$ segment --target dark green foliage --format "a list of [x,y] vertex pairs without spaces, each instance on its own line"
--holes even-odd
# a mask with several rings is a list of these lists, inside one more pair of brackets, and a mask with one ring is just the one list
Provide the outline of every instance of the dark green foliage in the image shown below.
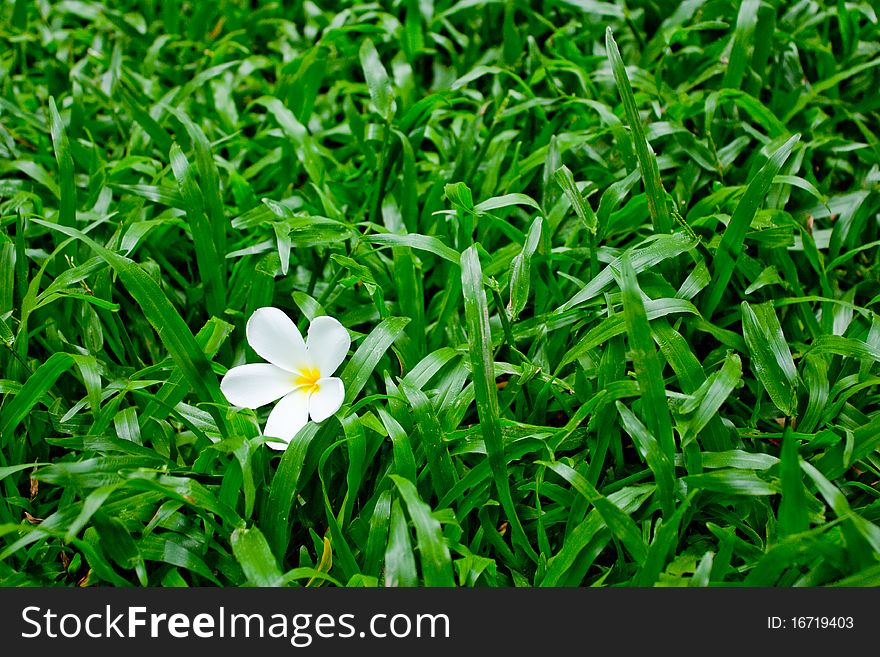
[[[178,3],[4,2],[0,16],[0,585],[680,586],[876,584],[880,557],[880,221],[880,24],[871,3],[761,0],[496,2]],[[227,367],[259,360],[246,343],[244,325],[255,308],[283,308],[304,332],[313,316],[332,314],[352,333],[352,350],[340,370],[347,396],[337,416],[301,429],[285,452],[270,451],[260,433],[270,407],[249,411],[229,406],[218,384]]]

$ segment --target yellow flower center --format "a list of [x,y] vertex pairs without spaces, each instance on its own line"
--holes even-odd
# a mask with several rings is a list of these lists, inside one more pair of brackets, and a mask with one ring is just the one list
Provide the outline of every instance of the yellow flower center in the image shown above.
[[317,393],[320,389],[320,385],[317,383],[320,378],[320,371],[316,368],[307,368],[300,371],[294,375],[294,386],[298,388],[304,388],[306,393]]

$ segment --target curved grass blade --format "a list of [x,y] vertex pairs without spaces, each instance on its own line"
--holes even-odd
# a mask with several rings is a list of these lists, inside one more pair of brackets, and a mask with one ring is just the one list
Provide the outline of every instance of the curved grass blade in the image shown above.
[[69,542],[73,540],[82,529],[86,526],[93,515],[98,511],[108,498],[118,487],[116,483],[96,489],[87,496],[82,504],[82,508],[76,519],[70,523],[65,534],[65,540]]
[[[606,318],[593,328],[570,349],[561,360],[561,367],[584,356],[590,351],[615,336],[620,335],[626,332],[626,323],[624,315],[616,314]],[[682,299],[668,298],[643,301],[648,322],[673,314],[687,313],[695,315],[699,315],[697,308],[689,302]]]
[[633,139],[645,189],[649,211],[656,233],[669,233],[673,224],[666,198],[666,193],[661,180],[656,156],[647,140],[626,70],[610,26],[606,30],[606,47],[617,89],[623,103],[626,120],[633,133]]
[[836,516],[842,520],[842,527],[848,550],[848,557],[859,561],[861,568],[875,562],[880,550],[880,527],[854,512],[842,491],[823,476],[821,472],[808,462],[801,461],[800,467],[812,480],[819,492],[833,510]]
[[823,335],[815,339],[810,349],[810,353],[823,354],[833,354],[861,360],[872,360],[880,363],[880,345],[870,344],[861,340],[833,335]]
[[[587,548],[592,548],[590,562],[594,559],[610,540],[610,531],[606,528],[605,521],[594,508],[587,516],[567,537],[560,550],[548,561],[546,574],[539,585],[548,587],[560,586],[567,581],[568,575]],[[653,485],[626,487],[607,496],[608,501],[618,507],[624,514],[632,515],[655,490]]]
[[596,234],[598,227],[598,222],[596,216],[589,203],[578,188],[574,180],[572,172],[567,166],[563,165],[553,174],[556,180],[571,204],[576,214],[583,224],[585,228],[593,234]]
[[267,528],[267,539],[274,553],[282,563],[290,541],[290,514],[297,489],[302,486],[300,479],[308,448],[322,426],[310,422],[295,435],[282,455],[281,460],[272,479],[267,502],[262,517],[261,525]]
[[683,477],[689,488],[696,488],[734,496],[768,496],[777,494],[779,490],[778,486],[761,478],[753,472],[739,469],[724,469],[706,473]]
[[379,496],[369,520],[369,532],[364,553],[364,564],[363,571],[365,575],[379,577],[382,563],[382,555],[386,545],[389,534],[391,516],[392,500],[391,490],[385,490]]
[[472,371],[477,409],[480,425],[495,483],[502,506],[513,529],[514,538],[527,553],[536,558],[536,554],[530,545],[517,515],[510,489],[503,441],[499,423],[500,412],[495,381],[493,358],[487,301],[483,283],[483,276],[476,245],[472,245],[462,255],[462,288],[467,323]]
[[70,144],[64,126],[57,109],[54,98],[49,97],[50,129],[55,154],[59,169],[59,223],[66,226],[76,226],[76,206],[77,202],[74,165]]
[[477,204],[472,207],[473,212],[479,214],[490,212],[490,211],[516,205],[523,205],[534,208],[539,212],[543,212],[539,204],[533,199],[527,195],[520,193],[512,193],[490,198]]
[[454,249],[448,246],[436,237],[419,234],[405,234],[383,233],[366,236],[363,241],[376,244],[392,246],[406,246],[414,249],[428,252],[455,264],[459,264],[460,254]]
[[778,533],[783,537],[803,532],[809,529],[809,518],[807,508],[807,496],[804,488],[799,455],[798,442],[788,426],[783,437],[780,472],[781,499],[778,511]]
[[367,38],[361,44],[359,51],[359,57],[371,100],[377,111],[386,121],[390,121],[394,114],[396,107],[393,88],[387,72],[372,41]]
[[399,501],[394,500],[391,509],[388,541],[384,557],[385,583],[386,587],[413,587],[418,585],[418,575],[408,526]]
[[357,396],[366,384],[379,361],[388,349],[402,334],[410,319],[403,317],[389,317],[376,326],[363,341],[349,361],[343,371],[339,376],[345,384],[345,403],[351,403]]
[[509,309],[511,321],[515,321],[526,305],[529,296],[531,273],[531,260],[539,245],[541,236],[543,221],[539,216],[532,223],[521,251],[514,258],[511,264]]
[[40,400],[55,384],[59,376],[72,367],[75,361],[71,355],[63,352],[58,352],[50,356],[29,378],[13,399],[4,406],[0,415],[0,444],[6,447],[13,439],[14,431],[31,410]]
[[48,463],[34,462],[35,463],[16,464],[18,465],[10,466],[0,467],[0,481],[16,473],[31,468],[33,468],[44,465]]
[[147,586],[147,575],[143,557],[129,530],[125,527],[119,519],[114,518],[99,510],[95,513],[93,525],[101,540],[101,544],[112,560],[125,569],[134,569],[142,586]]
[[771,302],[752,306],[744,301],[741,305],[744,337],[749,350],[751,366],[758,379],[767,391],[774,404],[787,416],[792,416],[796,409],[796,398],[797,374],[792,355],[775,313]]
[[214,247],[220,262],[219,278],[225,288],[226,276],[226,234],[227,222],[224,210],[219,173],[214,158],[209,141],[201,127],[191,120],[189,116],[181,110],[177,110],[175,115],[184,126],[190,138],[196,157],[196,166],[200,181],[200,189],[204,198],[207,215],[214,243]]
[[222,275],[225,269],[225,262],[218,252],[212,228],[205,213],[202,192],[198,185],[188,160],[176,142],[170,149],[171,166],[183,200],[192,235],[199,275],[205,289],[206,304],[209,313],[218,317],[223,315],[226,307],[225,300],[225,279]]
[[[201,398],[225,406],[226,401],[220,389],[219,383],[207,359],[184,321],[154,280],[135,262],[102,246],[76,229],[57,225],[34,218],[34,222],[80,240],[90,247],[115,270],[128,291],[141,307],[146,318],[156,331],[160,339],[192,387]],[[218,422],[221,431],[225,429],[225,423]]]
[[661,508],[665,517],[670,517],[674,511],[674,496],[675,478],[674,465],[661,449],[657,440],[647,429],[635,414],[620,402],[616,400],[615,405],[621,418],[625,430],[634,440],[639,451],[645,459],[653,473]]
[[732,47],[730,52],[728,66],[721,84],[723,88],[734,89],[739,89],[742,83],[743,77],[749,64],[749,47],[754,34],[758,19],[758,11],[761,5],[760,0],[744,0],[740,6],[737,18]]
[[846,446],[839,443],[827,450],[815,461],[815,465],[819,471],[829,479],[835,479],[843,474],[849,468],[850,464],[865,458],[880,446],[880,413],[871,419],[865,424],[857,428],[853,432],[852,449],[848,454]]
[[670,462],[674,459],[675,447],[671,421],[660,360],[655,348],[646,311],[642,298],[642,293],[628,253],[624,253],[621,258],[619,271],[613,269],[623,296],[623,311],[632,358],[643,404],[642,413],[647,419],[646,423],[651,432],[657,439],[662,452]]
[[444,444],[444,434],[434,409],[424,392],[401,380],[400,388],[409,401],[414,415],[414,421],[419,430],[419,434],[427,455],[427,464],[430,471],[434,490],[438,499],[442,499],[456,482],[454,467],[447,448]]
[[[682,233],[674,233],[670,235],[662,235],[657,237],[646,246],[635,248],[628,252],[630,256],[632,266],[637,274],[654,267],[665,260],[675,257],[695,248],[699,242],[698,238]],[[582,289],[560,307],[557,312],[564,312],[584,302],[589,301],[608,289],[614,281],[613,269],[620,266],[620,257],[605,268]]]
[[819,426],[824,411],[829,401],[830,384],[828,376],[828,364],[825,358],[818,354],[809,353],[804,358],[803,380],[808,393],[807,405],[801,418],[797,425],[799,431],[805,433],[812,433]]
[[383,408],[378,408],[378,415],[388,434],[392,444],[396,474],[406,478],[415,483],[417,482],[416,475],[416,461],[409,438],[401,425]]
[[454,587],[454,581],[449,550],[442,533],[440,523],[432,516],[430,507],[420,499],[414,484],[408,480],[396,475],[390,475],[404,501],[416,531],[424,586]]
[[682,412],[693,412],[682,430],[681,439],[682,448],[691,443],[716,415],[721,407],[739,383],[742,375],[742,366],[740,357],[731,351],[726,357],[720,369],[709,377],[703,385],[694,394],[697,406],[691,410]]
[[[677,376],[683,392],[687,394],[694,394],[706,380],[705,372],[700,362],[693,353],[687,340],[664,320],[652,323],[652,331],[663,355]],[[711,450],[719,451],[728,450],[732,447],[729,435],[720,418],[716,417],[710,420],[701,435],[702,446]]]
[[252,102],[264,106],[279,124],[285,136],[290,142],[297,156],[300,160],[310,179],[318,188],[322,185],[325,173],[324,163],[315,140],[308,130],[284,104],[276,97],[261,97]]
[[240,528],[233,531],[230,541],[235,558],[241,566],[248,581],[255,586],[264,587],[276,587],[282,584],[283,578],[267,541],[261,531],[256,527]]
[[185,539],[172,533],[168,539],[152,534],[140,540],[139,545],[140,551],[145,560],[149,560],[171,565],[186,569],[198,575],[214,585],[220,586],[221,584],[203,559],[182,543]]
[[639,565],[643,564],[647,554],[647,549],[640,531],[632,518],[601,494],[578,472],[561,462],[538,462],[545,465],[567,481],[594,506],[611,531],[626,547],[634,559]]
[[800,139],[800,135],[794,135],[777,148],[747,186],[745,193],[737,205],[723,234],[714,257],[712,279],[707,289],[703,310],[704,317],[708,321],[719,304],[722,295],[733,274],[738,259],[742,251],[746,234],[758,209],[764,200],[776,176]]
[[842,82],[862,72],[878,66],[880,66],[880,58],[874,58],[869,61],[858,64],[827,78],[809,86],[809,90],[798,96],[792,107],[782,118],[782,123],[787,123],[799,113],[802,111],[821,94],[828,90],[833,88]]

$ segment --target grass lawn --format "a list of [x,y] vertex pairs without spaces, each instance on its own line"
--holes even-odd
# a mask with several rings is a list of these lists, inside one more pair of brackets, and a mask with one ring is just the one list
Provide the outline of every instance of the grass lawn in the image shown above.
[[[880,23],[868,1],[692,0],[392,0],[377,2],[1,1],[0,21],[0,586],[759,586],[880,585]],[[265,362],[285,359],[298,339],[284,314],[307,336],[315,368],[285,374]],[[248,364],[264,378],[242,379],[235,397],[227,370]]]

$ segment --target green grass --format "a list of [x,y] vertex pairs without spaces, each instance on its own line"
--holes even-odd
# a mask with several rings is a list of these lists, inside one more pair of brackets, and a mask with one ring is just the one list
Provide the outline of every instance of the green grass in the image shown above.
[[[0,12],[0,585],[142,585],[783,586],[880,584],[880,142],[880,23],[869,2],[588,0],[337,3],[26,2],[6,0]],[[269,407],[251,411],[230,407],[218,384],[228,367],[260,360],[245,342],[244,325],[255,308],[282,307],[304,331],[313,316],[332,314],[352,333],[352,349],[341,369],[347,396],[338,415],[300,431],[285,452],[269,451],[260,435]]]

